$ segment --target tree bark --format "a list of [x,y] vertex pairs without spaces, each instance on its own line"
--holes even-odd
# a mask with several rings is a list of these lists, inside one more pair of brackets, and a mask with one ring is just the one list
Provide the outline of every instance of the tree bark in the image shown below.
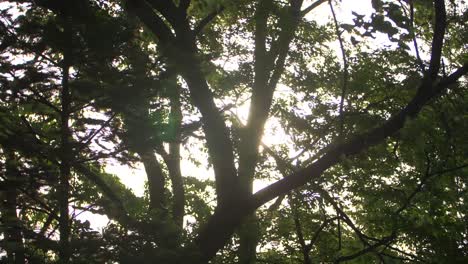
[[64,29],[63,35],[65,41],[65,45],[63,53],[62,68],[62,77],[60,130],[60,164],[59,169],[60,173],[58,190],[59,218],[60,245],[59,256],[61,263],[68,263],[70,259],[71,255],[70,239],[71,231],[69,215],[69,201],[71,170],[72,157],[71,138],[71,131],[69,125],[71,110],[71,99],[69,83],[69,72],[71,64],[72,36],[72,29],[71,18],[67,15],[63,15]]
[[23,241],[21,222],[17,215],[17,205],[18,193],[17,189],[20,184],[20,174],[17,168],[17,160],[13,151],[4,149],[5,153],[5,184],[7,188],[5,192],[5,200],[2,212],[2,216],[5,227],[4,239],[6,254],[7,252],[8,263],[15,264],[25,264],[25,251]]
[[169,143],[169,158],[166,163],[168,167],[169,175],[171,180],[174,198],[173,201],[173,217],[176,224],[181,230],[183,227],[183,222],[185,202],[185,193],[180,165],[181,155],[180,157],[181,134],[182,117],[180,95],[180,87],[176,84],[174,93],[171,97],[171,110],[170,121],[173,124],[174,134],[173,142]]
[[[134,97],[136,104],[123,106],[122,113],[126,130],[126,139],[129,149],[137,153],[144,167],[147,179],[150,204],[150,208],[154,210],[165,210],[166,206],[165,191],[166,191],[165,184],[165,176],[162,167],[155,154],[158,138],[154,138],[151,120],[149,115],[150,107],[150,103],[146,91],[144,91],[145,87],[138,83],[134,83],[134,86],[139,88]],[[137,65],[136,67],[141,67],[141,65]]]
[[[192,100],[201,113],[204,132],[206,137],[209,155],[213,165],[216,181],[217,203],[221,206],[229,204],[238,197],[240,192],[237,171],[234,164],[234,160],[233,145],[231,140],[229,131],[219,111],[214,102],[212,93],[208,86],[201,69],[200,63],[196,58],[194,52],[190,52],[181,56],[177,56],[176,64],[179,65],[182,76],[187,83],[189,88]],[[182,48],[182,50],[187,50],[187,48]]]
[[[281,31],[277,40],[272,43],[269,52],[266,48],[267,28],[267,22],[272,3],[268,0],[264,0],[259,2],[255,16],[255,36],[254,69],[255,74],[250,107],[249,115],[246,127],[242,130],[241,137],[241,142],[239,148],[239,176],[242,189],[247,193],[251,194],[252,192],[255,170],[259,154],[258,150],[263,134],[264,126],[268,118],[277,84],[284,70],[284,64],[289,50],[289,46],[295,34],[296,29],[301,18],[300,14],[300,10],[303,0],[292,0],[288,8],[288,12],[280,18]],[[239,262],[243,264],[255,263],[256,247],[258,243],[259,233],[256,214],[252,213],[253,214],[247,217],[244,224],[239,233],[240,237]]]
[[152,148],[150,147],[141,147],[137,152],[144,166],[148,181],[148,185],[150,201],[150,205],[151,209],[162,210],[165,206],[165,183],[164,174],[160,165],[159,161],[158,161]]
[[[208,85],[199,60],[195,36],[194,32],[191,30],[189,20],[186,16],[186,10],[179,9],[171,2],[164,2],[152,1],[149,3],[143,0],[125,1],[130,11],[134,12],[138,17],[160,41],[159,44],[165,56],[169,58],[170,63],[175,67],[186,82],[190,91],[190,95],[193,102],[202,115],[203,128],[205,133],[209,154],[215,171],[217,199],[218,205],[229,204],[231,200],[234,200],[240,191],[234,159],[233,146],[228,129],[219,110],[216,106],[213,99],[213,95]],[[156,11],[163,15],[171,25],[177,36],[174,35],[169,27],[163,19],[153,11]]]

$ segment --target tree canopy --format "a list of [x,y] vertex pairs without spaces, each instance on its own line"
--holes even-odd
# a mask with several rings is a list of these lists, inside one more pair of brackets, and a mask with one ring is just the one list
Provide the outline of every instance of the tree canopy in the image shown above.
[[[462,0],[388,0],[352,1],[371,11],[348,10],[350,0],[19,0],[0,2],[0,263],[307,263],[468,263],[468,255],[468,103],[467,92],[468,52],[468,5]],[[113,164],[144,172],[146,179],[144,195],[137,195],[121,180],[132,176],[108,173]],[[110,219],[102,228],[95,228],[98,216]]]

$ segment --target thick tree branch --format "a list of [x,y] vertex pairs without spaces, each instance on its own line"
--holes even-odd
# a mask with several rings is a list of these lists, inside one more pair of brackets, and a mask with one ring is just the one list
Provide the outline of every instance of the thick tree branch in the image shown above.
[[223,206],[230,201],[234,201],[238,194],[237,186],[238,186],[237,172],[234,163],[234,158],[233,147],[228,130],[222,116],[219,111],[214,102],[212,93],[208,85],[200,68],[200,64],[193,53],[183,57],[184,62],[177,63],[181,66],[182,75],[189,87],[192,99],[202,115],[202,121],[208,147],[209,155],[212,160],[216,179],[216,188],[218,199],[218,205]]
[[178,5],[179,10],[180,10],[185,13],[186,13],[186,12],[190,5],[191,1],[192,0],[180,0],[179,3],[179,7]]
[[434,0],[435,17],[434,34],[432,42],[431,59],[429,67],[427,74],[428,74],[429,79],[434,80],[437,76],[439,71],[441,60],[444,37],[446,26],[446,19],[445,0]]
[[186,10],[179,10],[175,4],[173,0],[142,0],[145,1],[152,7],[156,10],[163,15],[172,26],[176,27],[179,22],[180,19],[183,19],[183,15],[185,11]]
[[224,6],[221,6],[221,7],[213,11],[204,18],[198,22],[195,26],[193,31],[194,33],[194,35],[199,35],[206,26],[212,21],[221,13],[225,10]]
[[287,55],[289,51],[289,46],[295,35],[298,25],[302,18],[300,15],[300,9],[302,5],[303,1],[301,0],[291,0],[289,8],[288,13],[280,18],[281,31],[279,36],[277,40],[273,42],[270,49],[267,54],[267,64],[271,64],[273,70],[268,81],[267,85],[269,89],[274,91],[277,84],[284,70],[284,66]]
[[[170,59],[170,63],[177,69],[186,82],[189,88],[191,97],[195,105],[202,114],[202,120],[207,142],[209,153],[212,160],[216,179],[216,188],[218,199],[218,205],[223,206],[233,200],[237,194],[237,173],[234,163],[233,148],[227,127],[214,102],[212,93],[208,86],[199,60],[195,36],[191,30],[188,21],[184,17],[178,16],[171,24],[177,33],[177,39],[173,39],[172,35],[169,37],[160,38],[163,49],[163,53]],[[154,34],[158,35],[159,26],[153,26],[154,20],[160,24],[164,22],[154,13],[150,13],[140,8],[137,14],[143,22]],[[164,6],[157,1],[152,3],[162,14],[171,15],[175,12],[171,6]]]
[[277,197],[277,198],[273,204],[268,207],[268,211],[272,212],[277,210],[281,204],[285,197],[285,195],[284,195]]
[[277,196],[285,194],[291,190],[301,186],[313,179],[319,178],[322,172],[339,162],[342,156],[353,155],[379,143],[396,132],[403,127],[407,118],[412,118],[416,116],[423,106],[449,86],[454,84],[460,77],[468,72],[468,63],[467,63],[449,76],[443,79],[433,87],[431,83],[423,82],[418,90],[421,91],[409,102],[407,106],[380,126],[366,133],[356,136],[352,139],[330,150],[317,161],[311,165],[278,181],[254,194],[253,200],[256,208]]
[[[432,42],[432,52],[431,57],[434,58],[439,57],[439,60],[433,60],[430,66],[429,72],[426,72],[426,68],[420,56],[419,47],[417,40],[417,36],[415,31],[414,22],[414,5],[413,1],[407,1],[409,6],[410,32],[412,39],[416,57],[417,61],[422,73],[425,75],[428,74],[434,77],[437,75],[438,69],[440,66],[441,48],[443,44],[443,40],[446,24],[446,17],[445,4],[443,0],[434,2],[436,19],[435,20],[434,30],[435,34]],[[405,15],[408,16],[407,11],[402,2],[403,1],[399,1]]]
[[[263,93],[266,87],[268,80],[268,70],[266,46],[267,30],[267,21],[270,10],[271,0],[262,0],[258,3],[254,18],[256,26],[254,36],[255,47],[254,52],[254,83],[251,100],[251,108],[249,112],[248,123],[247,125],[255,123],[257,126],[259,122],[252,122],[251,119],[256,119],[258,115],[255,113],[265,109],[264,105],[259,105],[260,101],[265,101],[260,99],[260,94],[265,97],[271,93]],[[245,130],[241,132],[241,143],[239,147],[239,175],[242,187],[246,192],[250,193],[252,177],[251,176],[255,167],[257,152],[257,145],[254,141],[258,141],[259,136],[251,133],[259,129],[245,128]]]
[[301,11],[301,16],[305,16],[306,15],[314,9],[321,5],[321,4],[326,2],[327,1],[329,0],[319,0],[315,2],[310,5],[306,8],[302,10]]
[[152,148],[150,146],[146,147],[141,147],[136,150],[144,166],[148,181],[148,187],[150,199],[150,205],[151,209],[164,210],[166,202],[165,199],[165,179],[163,171],[161,166],[154,153]]
[[159,16],[159,15],[154,12],[152,7],[147,3],[143,0],[126,0],[125,3],[130,12],[135,14],[151,31],[163,43],[168,46],[173,40],[175,38],[170,29]]
[[158,36],[161,41],[159,44],[163,47],[163,53],[170,59],[170,63],[177,69],[187,83],[189,88],[191,97],[196,107],[200,110],[210,156],[212,160],[216,179],[216,188],[218,199],[218,204],[223,206],[231,201],[234,201],[237,194],[237,173],[234,163],[234,157],[232,144],[227,127],[214,102],[212,93],[209,88],[201,68],[201,64],[197,56],[197,47],[194,34],[190,29],[189,23],[185,17],[174,15],[174,10],[172,6],[164,6],[157,1],[152,2],[153,6],[164,15],[169,16],[175,16],[172,18],[166,16],[177,33],[177,39],[175,39],[158,15],[151,11],[151,6],[145,5],[145,1],[139,0],[137,5],[133,4],[129,4],[131,10],[133,10],[141,20],[152,32]]
[[247,126],[243,130],[241,134],[241,144],[239,148],[239,173],[244,189],[251,191],[251,184],[258,156],[258,148],[263,133],[264,125],[269,115],[275,89],[278,82],[283,72],[286,58],[289,50],[289,46],[295,34],[296,29],[300,19],[299,13],[302,4],[302,0],[292,0],[287,13],[280,18],[281,30],[280,35],[277,40],[273,43],[271,49],[267,52],[266,48],[267,28],[267,21],[270,10],[270,1],[261,1],[258,5],[255,18],[256,22],[254,59],[255,57],[254,68],[255,74]]
[[[173,19],[169,16],[175,16],[176,11],[173,6],[165,1],[152,1],[152,6],[141,0],[126,2],[129,7],[140,19],[160,40],[160,46],[163,47],[163,53],[170,59],[170,63],[177,69],[186,82],[189,88],[191,97],[195,105],[202,114],[202,120],[210,157],[212,160],[215,173],[218,207],[233,202],[238,194],[237,172],[234,163],[234,157],[232,144],[227,127],[214,102],[212,93],[205,79],[198,56],[197,45],[195,40],[195,36],[191,30],[188,21],[185,17],[178,15],[177,19]],[[168,19],[177,34],[177,38],[175,38],[159,16],[153,12],[151,7],[154,7]]]
[[176,88],[171,96],[171,104],[170,122],[173,123],[174,129],[174,140],[169,143],[169,152],[168,154],[161,144],[156,147],[156,151],[161,155],[167,167],[171,181],[174,198],[172,209],[173,218],[179,228],[183,229],[183,221],[185,202],[185,192],[180,164],[181,158],[180,154],[181,136],[181,127],[182,117],[180,97],[180,87],[176,84]]

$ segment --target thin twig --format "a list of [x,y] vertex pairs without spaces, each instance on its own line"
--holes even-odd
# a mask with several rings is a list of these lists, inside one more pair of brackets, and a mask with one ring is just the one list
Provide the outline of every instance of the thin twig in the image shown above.
[[342,37],[342,33],[340,30],[338,21],[334,10],[333,5],[331,0],[328,0],[328,1],[333,18],[336,32],[340,47],[342,56],[343,64],[343,82],[342,86],[340,103],[339,110],[339,114],[340,118],[339,123],[339,129],[338,138],[342,138],[343,134],[344,124],[344,115],[343,115],[345,96],[346,98],[346,93],[348,85],[348,63],[345,49]]
[[82,139],[79,143],[81,145],[80,149],[82,149],[89,144],[92,139],[101,132],[104,128],[108,126],[113,119],[114,119],[117,114],[115,112],[105,123],[101,125],[101,127],[92,133],[88,136]]

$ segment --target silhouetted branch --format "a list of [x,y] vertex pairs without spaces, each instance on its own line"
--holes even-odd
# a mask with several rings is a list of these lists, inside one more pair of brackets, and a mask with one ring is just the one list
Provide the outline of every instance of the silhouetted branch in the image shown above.
[[[354,259],[370,252],[376,252],[376,249],[381,246],[391,243],[394,239],[395,238],[393,235],[382,239],[378,242],[367,247],[353,254],[345,256],[340,257],[334,261],[337,263]],[[381,254],[378,251],[377,254]]]
[[327,1],[328,0],[319,0],[306,7],[305,9],[301,10],[301,16],[304,16],[314,9],[319,6],[323,3]]
[[425,66],[420,56],[419,47],[419,46],[417,42],[416,34],[414,26],[414,6],[413,1],[409,1],[410,7],[410,17],[411,27],[412,33],[411,33],[415,50],[417,60],[420,68],[423,74],[425,74],[426,70]]
[[213,11],[200,21],[198,22],[193,31],[195,35],[199,35],[205,27],[221,13],[224,11],[225,7],[223,6],[221,6],[221,7]]
[[320,234],[326,226],[337,219],[338,219],[338,217],[335,217],[331,218],[324,220],[320,226],[316,231],[311,239],[310,243],[307,246],[308,251],[310,251],[315,243],[316,243],[318,239]]
[[80,150],[81,149],[87,146],[95,136],[99,134],[104,128],[106,128],[115,117],[118,114],[114,113],[111,117],[100,126],[101,127],[86,137],[83,138],[79,143],[81,146]]
[[253,205],[255,208],[280,195],[285,194],[291,190],[299,187],[314,179],[319,178],[322,172],[334,165],[338,163],[343,155],[353,155],[367,149],[368,147],[376,145],[402,128],[408,118],[415,117],[423,107],[426,104],[449,86],[454,84],[459,78],[468,72],[468,62],[450,75],[434,85],[432,83],[424,82],[420,85],[418,94],[398,113],[379,126],[365,133],[358,135],[343,143],[335,146],[328,150],[322,157],[312,164],[266,187],[254,194],[253,200]]
[[[171,31],[160,17],[154,12],[152,7],[147,3],[143,0],[127,0],[124,2],[129,10],[138,16],[138,17],[166,46],[175,38]],[[158,0],[152,2],[157,4]]]
[[182,10],[185,14],[190,5],[191,1],[192,0],[180,0],[179,3],[179,7],[178,5],[179,10]]

